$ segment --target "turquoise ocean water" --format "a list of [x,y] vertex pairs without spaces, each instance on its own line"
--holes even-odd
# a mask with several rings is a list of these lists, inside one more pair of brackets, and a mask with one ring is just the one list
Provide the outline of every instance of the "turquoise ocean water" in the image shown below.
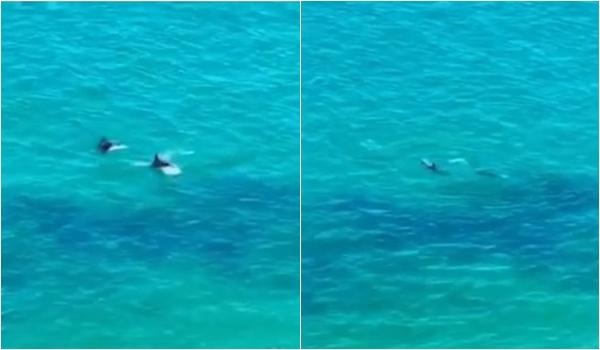
[[[303,347],[420,347],[488,347],[493,348],[598,347],[598,3],[408,3],[304,3],[302,9],[303,146],[302,249]],[[481,177],[465,164],[447,162],[458,157],[467,159],[475,168],[486,168],[507,178]],[[430,173],[418,164],[422,156],[437,162],[449,175],[443,176]]]
[[[77,3],[3,3],[2,8],[2,347],[298,347],[299,338],[298,212],[299,198],[299,41],[298,4],[236,3],[85,4]],[[598,80],[598,4],[592,3],[307,3],[303,5],[303,220],[302,331],[304,347],[597,347],[598,311]],[[167,153],[184,171],[180,177],[167,178],[140,165],[156,152]],[[93,150],[100,135],[126,142],[130,149],[102,156]],[[465,164],[447,162],[462,157],[478,168],[488,169],[506,178],[481,177]],[[432,174],[419,166],[421,156],[436,161],[449,175]]]
[[[299,342],[299,4],[290,3],[2,3],[2,347],[95,347],[180,347],[297,347]],[[165,152],[184,170],[181,176],[171,179],[138,164],[151,160],[153,152]],[[100,156],[94,149],[101,135],[116,139],[130,146],[127,150]]]

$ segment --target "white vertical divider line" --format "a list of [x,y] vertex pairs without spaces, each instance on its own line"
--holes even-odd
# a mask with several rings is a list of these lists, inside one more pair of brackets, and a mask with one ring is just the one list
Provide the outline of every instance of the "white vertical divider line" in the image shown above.
[[[2,23],[2,10],[3,4],[0,3],[0,23]],[[1,127],[2,113],[0,108],[0,131],[2,127],[2,125]],[[1,163],[1,132],[0,134],[0,165]],[[1,53],[2,49],[0,44],[0,67],[2,64],[1,56],[2,57]],[[0,242],[0,258],[2,255],[2,248],[1,239]],[[2,293],[0,293],[0,310],[2,306],[2,296],[1,298]],[[2,208],[1,210],[2,204],[0,199],[0,216],[1,218]],[[2,89],[0,88],[0,101],[2,101],[2,92],[1,94]],[[0,39],[2,36],[2,30],[0,25]],[[1,316],[0,319],[0,329],[2,329],[2,325]],[[2,270],[1,265],[1,260],[3,259],[0,259],[0,275]],[[2,226],[0,222],[0,236],[1,236]],[[0,198],[2,198],[1,195],[2,190],[1,189],[2,187],[0,186]],[[1,281],[2,279],[0,277],[0,289],[1,287]],[[0,345],[1,343],[1,335],[0,333]],[[1,185],[1,175],[0,177],[0,183]],[[1,87],[1,78],[0,80],[0,85]],[[1,223],[2,220],[0,220]]]
[[299,0],[299,79],[299,348],[302,349],[302,0]]
[[[598,45],[600,45],[600,28],[596,27],[596,35],[598,35]],[[600,263],[600,239],[598,242],[598,263]],[[600,5],[596,4],[597,11],[600,19]],[[598,100],[600,100],[600,87],[598,87]],[[600,46],[598,46],[598,57],[600,57]],[[598,314],[600,314],[600,302],[598,305]],[[600,71],[598,71],[598,81],[600,81]],[[598,277],[600,280],[600,268],[598,271]],[[598,291],[598,298],[600,298],[600,288]],[[598,326],[598,333],[600,336],[600,326]],[[598,130],[600,133],[600,122],[598,125]],[[600,227],[600,216],[598,219],[598,224]],[[600,147],[600,139],[598,139],[598,144]],[[600,177],[600,170],[596,169],[598,170],[598,174]],[[600,154],[599,152],[598,157],[600,161]],[[600,188],[600,182],[597,187]],[[600,204],[600,199],[598,199],[598,203]],[[600,286],[600,282],[598,282],[599,287]],[[596,62],[597,65],[600,62]],[[600,114],[599,119],[600,121]]]

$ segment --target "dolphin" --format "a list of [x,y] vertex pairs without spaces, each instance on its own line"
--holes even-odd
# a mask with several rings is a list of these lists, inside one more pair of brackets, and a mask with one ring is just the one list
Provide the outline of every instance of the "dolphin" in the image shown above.
[[151,167],[156,168],[162,168],[166,167],[171,166],[171,163],[161,159],[160,158],[157,153],[156,155],[155,153],[153,161],[151,164]]
[[103,154],[113,151],[127,148],[127,146],[122,144],[120,144],[115,141],[110,140],[106,137],[102,137],[99,142],[97,146],[98,151]]
[[174,176],[181,174],[181,169],[176,165],[168,161],[161,159],[158,154],[155,154],[152,162],[150,165],[151,167],[159,170],[163,172],[165,175]]
[[421,158],[420,163],[427,169],[437,174],[443,175],[447,175],[448,173],[445,171],[439,169],[436,163],[426,158]]

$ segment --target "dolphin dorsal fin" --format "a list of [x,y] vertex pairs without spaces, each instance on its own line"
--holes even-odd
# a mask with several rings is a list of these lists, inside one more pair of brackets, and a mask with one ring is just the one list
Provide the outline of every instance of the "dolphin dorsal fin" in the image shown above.
[[158,154],[155,154],[154,158],[152,162],[152,166],[155,167],[160,167],[162,165],[163,161],[159,158]]

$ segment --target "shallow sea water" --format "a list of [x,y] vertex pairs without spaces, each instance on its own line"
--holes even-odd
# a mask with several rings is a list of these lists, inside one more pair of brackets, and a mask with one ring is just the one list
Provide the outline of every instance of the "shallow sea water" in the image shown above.
[[[2,3],[2,347],[297,348],[299,343],[299,30],[299,3]],[[303,3],[302,8],[302,343],[305,348],[485,348],[598,347],[598,3],[419,3]],[[167,155],[184,170],[180,177],[165,177],[144,166],[156,151]],[[118,139],[130,148],[101,157],[94,149],[100,135]],[[434,174],[418,165],[422,156],[437,162],[447,175]],[[479,176],[473,169],[484,169],[502,177]],[[464,157],[472,166],[448,160]]]
[[[349,348],[537,348],[598,347],[598,3],[414,3],[304,3],[302,8],[303,146],[302,249],[302,344],[308,348],[340,347]],[[463,157],[476,169],[486,169],[507,178],[480,177],[467,165],[447,161]],[[421,167],[419,161],[423,156],[436,162],[449,175],[436,175]]]
[[[2,325],[2,347],[75,348],[297,347],[299,343],[299,90],[299,5],[291,3],[2,3]],[[165,177],[140,164],[151,161],[154,152],[163,152],[184,171],[179,177]],[[101,135],[127,143],[128,149],[101,156],[94,150]]]

